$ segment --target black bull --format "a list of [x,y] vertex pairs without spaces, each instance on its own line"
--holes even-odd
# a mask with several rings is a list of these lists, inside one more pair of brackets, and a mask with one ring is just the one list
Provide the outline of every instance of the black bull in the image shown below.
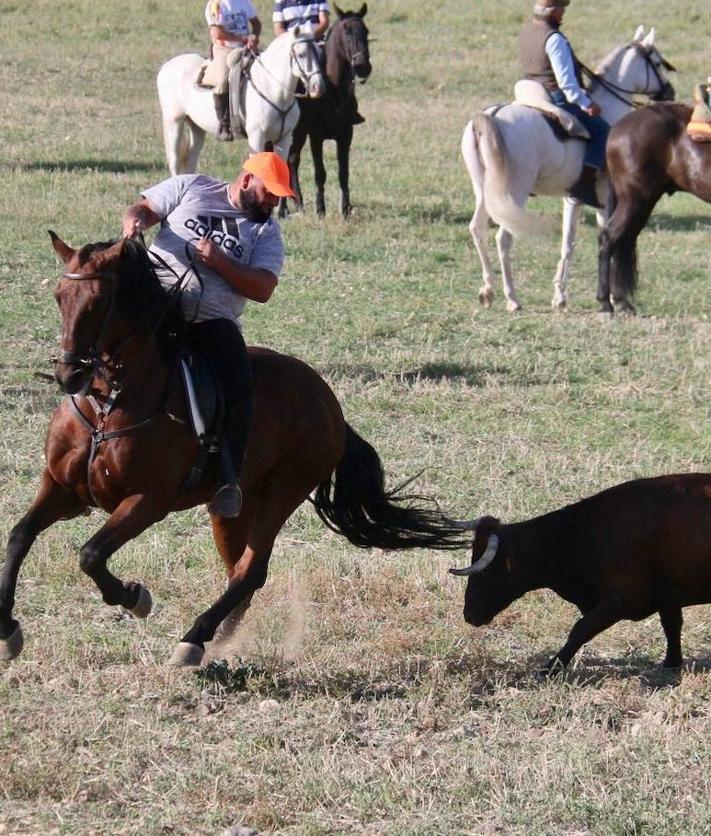
[[491,516],[477,519],[472,566],[450,572],[468,577],[464,609],[464,620],[475,626],[484,625],[526,592],[547,587],[578,607],[583,614],[571,631],[567,641],[543,669],[547,673],[566,666],[581,646],[621,619],[641,620],[658,611],[667,640],[666,667],[679,667],[682,663],[681,641],[682,607],[711,602],[711,474],[687,474],[629,481],[556,511],[522,522],[506,525]]

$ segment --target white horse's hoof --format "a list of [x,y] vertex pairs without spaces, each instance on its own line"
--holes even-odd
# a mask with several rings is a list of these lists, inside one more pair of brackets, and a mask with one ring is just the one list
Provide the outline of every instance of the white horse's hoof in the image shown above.
[[551,307],[555,310],[563,313],[567,312],[567,300],[563,298],[554,298],[551,303]]
[[17,657],[23,649],[24,643],[23,634],[19,622],[12,634],[6,639],[0,639],[0,661],[10,661]]
[[143,585],[139,584],[139,596],[136,604],[132,609],[122,608],[125,612],[129,613],[135,617],[135,618],[144,619],[148,616],[152,609],[152,598],[148,590]]
[[517,301],[513,300],[508,300],[506,306],[508,311],[512,313],[517,312],[521,310],[521,305]]
[[188,642],[180,642],[175,649],[168,663],[170,666],[181,667],[194,667],[200,665],[204,652],[203,648]]
[[492,301],[493,303],[494,294],[491,288],[487,288],[483,287],[485,288],[481,288],[478,294],[478,298],[480,303],[483,307],[487,308],[491,307]]

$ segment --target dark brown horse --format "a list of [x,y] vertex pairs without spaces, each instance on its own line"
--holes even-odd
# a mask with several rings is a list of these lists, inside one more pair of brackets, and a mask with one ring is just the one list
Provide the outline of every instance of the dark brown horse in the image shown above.
[[613,313],[614,306],[633,312],[632,299],[637,283],[637,239],[662,195],[685,191],[711,203],[711,144],[694,142],[687,136],[686,128],[692,109],[680,103],[655,103],[625,115],[610,131],[607,150],[607,166],[612,192],[612,206],[614,210],[600,240],[599,272],[597,298],[604,313]]
[[[364,20],[368,6],[364,3],[358,12],[344,11],[334,4],[337,20],[329,31],[325,45],[326,93],[319,99],[300,98],[299,103],[301,115],[293,134],[289,158],[293,186],[299,208],[303,210],[303,199],[298,175],[301,153],[307,137],[310,141],[316,186],[316,211],[319,216],[325,215],[325,201],[324,190],[326,174],[323,158],[323,142],[329,138],[336,141],[340,191],[340,205],[342,216],[347,217],[351,211],[349,183],[349,159],[353,133],[353,117],[358,110],[354,90],[356,80],[364,84],[371,72],[368,33]],[[285,214],[287,204],[283,199],[279,214]]]
[[[159,282],[143,245],[129,239],[110,244],[92,244],[75,251],[51,232],[55,249],[67,267],[55,292],[63,319],[62,350],[54,374],[66,396],[52,416],[45,445],[46,465],[34,503],[11,532],[0,587],[0,659],[13,659],[22,649],[22,631],[12,616],[17,578],[23,560],[39,533],[59,520],[75,517],[94,505],[109,513],[108,519],[80,550],[80,566],[96,583],[106,604],[121,605],[138,617],[148,616],[152,598],[139,582],[123,582],[108,571],[107,561],[122,546],[171,512],[208,502],[215,488],[210,469],[203,483],[189,492],[180,492],[199,449],[188,423],[184,394],[177,369],[179,318]],[[313,490],[315,511],[328,526],[359,547],[452,549],[463,545],[461,529],[434,509],[417,506],[401,491],[385,492],[382,464],[376,452],[345,423],[339,404],[325,381],[311,368],[295,358],[258,348],[251,348],[256,409],[243,472],[243,510],[237,519],[212,518],[214,539],[227,569],[228,587],[211,608],[199,616],[174,653],[172,664],[197,664],[220,623],[229,616],[239,620],[256,590],[265,583],[273,542],[287,519]]]

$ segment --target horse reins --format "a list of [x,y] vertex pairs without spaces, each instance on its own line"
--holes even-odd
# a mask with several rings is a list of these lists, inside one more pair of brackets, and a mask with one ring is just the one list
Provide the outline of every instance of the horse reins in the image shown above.
[[[591,81],[598,84],[614,97],[628,106],[638,108],[642,105],[626,98],[623,94],[632,96],[637,95],[646,95],[653,98],[671,87],[670,83],[662,80],[658,67],[651,59],[651,50],[646,50],[637,44],[631,43],[625,49],[634,48],[644,57],[647,76],[644,90],[640,91],[627,89],[614,84],[606,79],[600,74],[596,73],[577,59],[581,69]],[[656,91],[649,90],[650,67],[660,88]],[[661,64],[670,70],[674,69],[672,65],[660,56]]]

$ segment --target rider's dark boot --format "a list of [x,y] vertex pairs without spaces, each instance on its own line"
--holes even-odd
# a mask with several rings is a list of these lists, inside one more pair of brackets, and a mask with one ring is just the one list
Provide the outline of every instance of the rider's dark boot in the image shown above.
[[233,136],[230,121],[229,93],[221,93],[219,94],[214,94],[215,107],[219,123],[217,137],[218,141],[233,141]]
[[208,505],[208,509],[211,515],[226,518],[234,518],[239,516],[242,504],[242,495],[240,487],[238,483],[226,483],[219,488]]
[[595,208],[599,209],[603,208],[599,201],[596,191],[596,183],[598,170],[593,167],[588,165],[584,165],[580,178],[575,185],[571,188],[569,193],[570,197],[580,202]]

